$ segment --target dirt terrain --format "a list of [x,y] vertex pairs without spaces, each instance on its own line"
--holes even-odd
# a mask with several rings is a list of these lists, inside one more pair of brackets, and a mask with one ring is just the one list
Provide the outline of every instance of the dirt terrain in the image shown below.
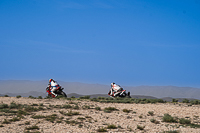
[[[50,99],[34,99],[22,97],[18,98],[14,97],[0,97],[0,133],[21,133],[26,132],[43,133],[78,133],[107,132],[134,132],[141,133],[139,132],[158,133],[170,132],[193,133],[200,133],[200,128],[198,127],[200,124],[200,105],[194,105],[190,106],[189,104],[181,103],[158,103],[154,104],[148,103],[149,104],[121,103],[104,103],[96,102],[84,99]],[[186,124],[181,124],[178,122],[164,122],[163,119],[164,114],[169,114],[176,120],[183,118],[186,120],[190,120],[193,125],[197,126],[193,128]]]

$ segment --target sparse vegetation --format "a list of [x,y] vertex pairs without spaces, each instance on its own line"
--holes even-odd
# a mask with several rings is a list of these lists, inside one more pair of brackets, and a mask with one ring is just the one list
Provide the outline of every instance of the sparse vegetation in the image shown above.
[[57,115],[58,114],[51,114],[53,115],[46,116],[45,120],[49,121],[53,123],[54,123],[55,119],[56,121]]
[[16,98],[21,98],[21,95],[17,95],[19,96],[16,96]]
[[39,127],[35,125],[34,126],[28,127],[26,127],[26,130],[32,130],[36,129],[39,130]]
[[95,107],[96,110],[100,111],[101,109],[101,107]]
[[115,111],[119,110],[114,107],[108,107],[104,109],[104,112],[109,113],[113,112],[111,111]]
[[180,120],[179,118],[179,123],[182,124],[191,124],[191,121],[187,119],[183,118],[181,118]]
[[100,128],[96,131],[99,132],[107,132],[107,130],[106,129],[102,127],[103,128]]
[[154,114],[154,112],[153,111],[149,111],[148,114],[148,115],[153,116]]
[[110,125],[109,126],[108,124],[107,129],[116,129],[117,128],[116,125],[112,124]]
[[168,114],[164,114],[163,119],[162,117],[163,122],[176,123],[177,123],[177,122],[176,118],[175,118]]
[[86,119],[83,117],[78,117],[77,119],[81,120],[82,121]]
[[174,103],[178,102],[178,99],[172,99],[173,104]]
[[143,126],[137,125],[137,129],[144,130],[145,126]]
[[10,123],[7,119],[3,119],[5,120],[1,123],[4,124],[10,124]]
[[[62,123],[62,124],[66,123],[77,128],[86,128],[90,129],[92,124],[91,123],[96,124],[97,120],[98,119],[98,123],[102,123],[102,120],[100,120],[96,117],[92,114],[98,115],[102,118],[108,119],[103,122],[104,127],[99,127],[99,130],[94,129],[98,132],[117,131],[108,129],[118,129],[122,132],[130,131],[135,132],[133,131],[145,130],[145,122],[149,123],[149,119],[151,123],[152,121],[151,125],[158,124],[161,126],[165,126],[164,123],[160,124],[160,120],[162,117],[162,122],[168,122],[169,127],[173,127],[173,131],[160,131],[166,133],[180,133],[176,129],[180,127],[195,128],[200,128],[199,122],[199,118],[198,114],[188,114],[183,118],[173,117],[168,114],[164,114],[164,116],[158,116],[159,111],[155,115],[153,111],[145,112],[147,111],[141,111],[137,108],[130,108],[133,110],[129,110],[131,105],[126,107],[129,109],[124,109],[119,106],[119,104],[105,104],[105,102],[111,103],[135,103],[142,104],[153,103],[154,100],[129,98],[130,99],[115,98],[117,99],[100,97],[98,98],[82,98],[79,102],[77,98],[73,98],[73,100],[67,101],[67,99],[62,99],[62,102],[57,105],[50,105],[50,102],[48,102],[48,99],[38,100],[36,98],[37,104],[34,100],[28,99],[32,102],[25,102],[28,104],[22,104],[16,103],[21,101],[24,97],[8,104],[1,102],[0,105],[0,116],[3,116],[0,124],[0,127],[6,126],[0,129],[5,129],[5,127],[11,125],[3,125],[6,124],[14,124],[18,125],[22,127],[22,125],[31,125],[25,128],[24,132],[29,132],[35,133],[40,131],[39,127],[35,125],[31,126],[32,121],[36,121],[37,123],[46,122],[48,121],[54,123],[53,125],[60,125],[57,123]],[[107,120],[113,119],[113,115],[119,117],[124,114],[126,119],[131,119],[139,124],[137,127],[132,127],[127,126],[127,128],[122,127],[118,125],[118,126],[113,124],[109,125]],[[192,105],[196,105],[191,108],[196,108],[199,103],[199,100],[194,100],[190,102],[187,100],[183,101],[183,103],[190,103]],[[178,104],[174,103],[175,104],[170,103],[166,105],[175,106],[181,108],[178,106],[184,107],[188,107],[186,106],[190,104],[182,104],[182,103]],[[109,105],[115,107],[108,107],[101,109],[103,106],[101,105]],[[49,109],[56,114],[48,115],[43,114],[49,114]],[[73,109],[79,109],[83,112],[82,116],[78,111]],[[93,100],[92,99],[96,102],[102,102],[103,104],[99,103],[89,102]],[[114,111],[117,111],[112,114],[104,114],[106,113],[110,113]],[[30,128],[35,126],[38,128],[33,129]],[[58,117],[61,113],[63,117]],[[143,118],[138,120],[136,117]],[[30,121],[25,121],[30,118],[31,117]],[[11,98],[3,98],[6,99],[13,99]],[[89,110],[82,110],[84,109],[91,109]],[[135,111],[139,112],[137,115]],[[144,106],[146,105],[138,105],[140,106]],[[147,106],[152,106],[151,104]],[[40,111],[38,113],[35,111]],[[126,115],[125,113],[130,113]],[[44,130],[40,132],[45,132]],[[60,114],[56,113],[60,112]],[[139,106],[134,104],[133,105]],[[25,116],[30,115],[32,116]],[[80,116],[73,116],[78,115]],[[32,120],[37,119],[39,120]],[[18,122],[15,121],[22,121]],[[53,101],[53,99],[50,100]],[[142,131],[140,132],[146,132]],[[30,131],[29,130],[34,130]]]
[[69,105],[64,105],[61,107],[67,109],[72,108],[72,106],[68,104]]
[[150,119],[151,122],[157,124],[161,123],[160,122],[153,118],[154,119]]
[[181,102],[185,103],[189,103],[189,100],[187,99],[185,99]]
[[140,114],[139,118],[143,118],[142,114],[141,116]]
[[162,133],[179,133],[179,131],[175,130],[171,130],[169,131],[165,131]]
[[33,115],[35,116],[31,116],[31,118],[36,119],[41,119],[46,118],[46,116],[40,115]]
[[38,96],[38,99],[43,99],[42,96]]
[[82,96],[80,97],[78,98],[80,99],[90,99],[90,96]]
[[90,109],[90,106],[86,105],[82,106],[83,109]]
[[124,109],[123,108],[123,112],[128,113],[132,110]]

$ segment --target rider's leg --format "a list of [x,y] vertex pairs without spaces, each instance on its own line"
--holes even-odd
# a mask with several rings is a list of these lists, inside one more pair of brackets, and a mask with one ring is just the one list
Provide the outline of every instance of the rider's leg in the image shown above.
[[53,87],[51,91],[52,94],[56,97],[57,97],[57,93],[56,95],[55,92],[57,88],[58,87]]
[[115,96],[121,92],[117,92],[113,95]]
[[113,97],[114,97],[114,92],[112,88],[110,91],[110,96]]

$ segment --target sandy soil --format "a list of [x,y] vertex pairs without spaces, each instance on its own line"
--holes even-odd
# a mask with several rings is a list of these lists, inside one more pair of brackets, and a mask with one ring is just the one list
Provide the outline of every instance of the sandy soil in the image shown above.
[[[178,123],[170,123],[162,122],[163,115],[167,113],[174,117],[190,119],[192,123],[196,124],[200,124],[200,105],[189,106],[186,104],[180,104],[168,103],[160,104],[162,103],[154,104],[132,104],[110,103],[104,103],[94,102],[87,100],[82,101],[78,100],[71,101],[62,99],[37,99],[9,97],[0,97],[0,104],[6,104],[10,105],[10,103],[15,102],[16,104],[39,105],[45,110],[30,112],[29,111],[30,115],[25,115],[18,121],[12,122],[9,124],[3,124],[3,121],[11,119],[18,116],[14,115],[4,115],[9,113],[0,112],[0,133],[12,133],[33,132],[56,133],[86,133],[97,132],[98,129],[103,127],[109,132],[134,132],[141,133],[139,132],[158,133],[162,133],[165,131],[174,131],[176,130],[182,133],[200,133],[200,128],[192,128],[188,126],[183,126]],[[56,119],[53,123],[48,121],[44,118],[38,119],[31,118],[32,116],[37,115],[48,116],[53,114],[57,114]],[[69,105],[73,106],[78,105],[80,109],[71,109],[59,108],[58,106]],[[112,107],[119,109],[110,113],[107,113],[102,110],[106,107]],[[61,112],[66,113],[70,111],[75,112],[79,112],[79,115],[68,116],[60,113]],[[116,126],[116,129],[106,129],[108,125],[112,125],[112,124]],[[35,125],[40,129],[27,130],[28,126],[29,128]],[[152,119],[158,120],[159,124],[152,123],[151,120]],[[123,108],[124,109],[132,110],[129,113],[123,112]],[[140,126],[145,126],[143,130],[137,128],[138,124]],[[73,121],[73,120],[77,122],[69,124],[65,121]],[[153,116],[149,115],[148,111],[153,111]],[[95,107],[100,107],[101,110],[96,110]],[[92,109],[84,109],[84,107],[88,107],[88,106]],[[40,106],[32,106],[37,108]]]

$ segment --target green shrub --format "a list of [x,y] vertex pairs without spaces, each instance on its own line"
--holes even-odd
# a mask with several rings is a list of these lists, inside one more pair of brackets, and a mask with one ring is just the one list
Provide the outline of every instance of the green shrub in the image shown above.
[[73,112],[70,110],[71,111],[67,111],[69,112],[64,115],[71,116],[76,115],[80,115],[80,113],[78,112]]
[[30,112],[38,111],[38,109],[30,106],[26,106],[24,109],[25,111]]
[[119,110],[114,107],[107,107],[109,108],[105,108],[104,111],[104,112],[109,113],[113,112],[111,111],[115,111]]
[[200,128],[200,125],[196,124],[191,124],[187,125],[190,126],[192,128]]
[[96,131],[99,132],[107,132],[107,130],[106,129],[102,127],[103,128],[100,128]]
[[72,106],[68,104],[69,105],[63,105],[62,109],[63,108],[67,109],[72,108]]
[[81,120],[85,120],[85,118],[83,117],[78,117],[77,119]]
[[25,125],[30,125],[30,121],[27,121],[26,120]]
[[28,127],[26,127],[26,130],[32,130],[36,129],[39,130],[39,127],[35,125],[34,126]]
[[176,102],[174,103],[178,102],[178,99],[172,99],[172,102]]
[[71,98],[75,98],[75,96],[71,96]]
[[43,99],[42,96],[38,96],[38,99]]
[[4,124],[10,124],[10,123],[7,119],[3,119],[5,120],[1,123]]
[[17,95],[19,96],[16,96],[16,98],[21,98],[21,95]]
[[143,126],[137,125],[137,129],[144,130],[145,126]]
[[38,104],[34,104],[34,103],[30,106],[38,106]]
[[78,127],[81,128],[82,128],[83,125],[81,124],[80,123]]
[[39,119],[46,118],[46,116],[40,115],[35,115],[33,116],[30,117],[34,119]]
[[189,103],[189,100],[187,99],[185,99],[181,102],[185,103]]
[[123,112],[128,113],[132,110],[124,109],[123,108]]
[[100,111],[101,109],[101,107],[95,107],[95,109]]
[[21,108],[21,104],[17,104],[13,102],[9,105],[10,110],[11,109],[17,109]]
[[77,109],[78,111],[79,107],[78,105],[77,105],[73,107],[73,109]]
[[10,97],[8,95],[4,95],[4,97]]
[[149,111],[148,114],[148,115],[153,116],[154,114],[154,112],[153,111]]
[[36,99],[36,98],[30,95],[28,98],[35,99]]
[[61,122],[63,121],[60,120],[56,121],[56,123],[63,123]]
[[193,100],[189,102],[193,105],[197,105],[200,104],[200,101],[198,100]]
[[93,98],[89,100],[94,101],[96,101],[97,103],[98,99],[97,98]]
[[163,119],[162,117],[163,122],[177,123],[177,120],[175,118],[168,114],[164,114]]
[[83,109],[90,109],[90,106],[86,105],[82,106]]
[[106,98],[104,97],[99,97],[96,99],[103,100]]
[[54,122],[57,117],[57,115],[55,114],[51,114],[53,115],[46,116],[46,120],[51,122],[54,123]]
[[165,131],[162,133],[179,133],[179,131],[175,130],[171,130],[169,131]]
[[108,125],[107,128],[108,129],[116,129],[117,128],[113,123],[112,125]]
[[187,119],[181,118],[180,120],[179,118],[179,123],[182,124],[191,124],[191,121]]
[[0,109],[8,108],[8,105],[6,104],[0,104]]
[[20,121],[20,118],[16,117],[13,118],[8,121],[14,122],[17,121]]
[[151,122],[157,124],[161,123],[160,122],[153,118],[154,119],[150,119]]

